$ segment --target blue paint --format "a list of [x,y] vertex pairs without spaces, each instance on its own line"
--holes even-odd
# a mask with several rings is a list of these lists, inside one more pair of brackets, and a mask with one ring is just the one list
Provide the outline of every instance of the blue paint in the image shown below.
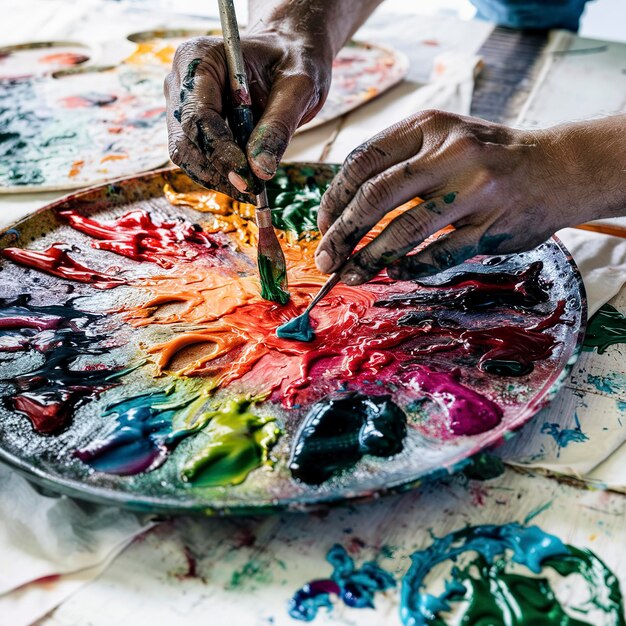
[[626,375],[617,372],[613,372],[603,376],[599,375],[599,376],[588,374],[587,378],[587,382],[595,387],[597,391],[611,395],[616,394],[621,394],[626,393]]
[[75,451],[75,456],[98,471],[119,475],[131,475],[152,470],[160,466],[180,441],[198,429],[174,430],[173,421],[177,413],[198,397],[192,395],[179,402],[172,402],[171,389],[138,395],[106,406],[103,416],[117,414],[115,429],[103,438],[95,440],[86,447]]
[[523,524],[527,525],[535,518],[548,509],[553,505],[553,501],[551,500],[531,511],[524,519]]
[[626,412],[626,401],[618,400],[617,403],[618,409],[621,411]]
[[450,610],[449,600],[465,590],[459,588],[460,583],[456,581],[448,581],[444,590],[438,597],[424,591],[426,577],[435,566],[447,560],[454,560],[465,552],[476,552],[491,564],[497,556],[503,555],[507,549],[513,552],[512,561],[527,567],[535,574],[540,573],[543,560],[554,556],[568,554],[568,549],[557,537],[546,533],[536,526],[526,527],[517,522],[504,525],[486,525],[469,527],[437,539],[425,550],[415,552],[411,556],[411,566],[402,580],[400,614],[402,622],[405,626],[427,626],[433,623],[439,613]]
[[327,560],[334,568],[330,578],[314,580],[306,584],[293,595],[288,606],[289,616],[302,621],[312,621],[316,616],[320,608],[332,609],[331,595],[335,595],[343,601],[345,605],[354,608],[374,608],[374,596],[376,592],[395,587],[396,583],[392,575],[384,570],[373,561],[365,562],[360,568],[356,568],[353,560],[341,545],[336,544],[328,551]]
[[558,423],[553,423],[545,422],[541,429],[541,433],[551,435],[560,448],[566,448],[571,442],[580,443],[588,440],[589,438],[582,430],[577,414],[575,412],[574,417],[576,427],[572,429],[561,429]]
[[276,336],[282,339],[304,342],[311,342],[315,338],[315,334],[311,325],[309,313],[305,311],[304,313],[290,320],[276,329]]

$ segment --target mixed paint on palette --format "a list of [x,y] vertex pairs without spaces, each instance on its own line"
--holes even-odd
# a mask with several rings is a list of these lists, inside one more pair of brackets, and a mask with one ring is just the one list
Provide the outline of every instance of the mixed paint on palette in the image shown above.
[[383,272],[365,287],[338,286],[310,314],[314,338],[308,343],[277,337],[277,328],[302,312],[327,278],[315,268],[313,257],[319,237],[314,224],[321,194],[332,174],[332,168],[299,166],[283,171],[270,186],[273,219],[288,262],[290,297],[285,305],[262,299],[256,269],[257,230],[252,207],[195,186],[179,172],[158,173],[79,194],[7,232],[2,239],[2,298],[0,302],[0,392],[4,398],[0,433],[2,448],[24,461],[84,486],[141,496],[160,494],[167,507],[292,505],[329,500],[396,486],[456,466],[483,446],[499,442],[545,404],[575,351],[584,310],[577,281],[562,251],[554,242],[521,257],[478,260],[424,283],[392,281]]
[[[79,188],[155,168],[168,162],[168,154],[162,84],[178,44],[201,33],[197,31],[152,31],[128,36],[137,46],[134,52],[118,66],[110,68],[97,67],[87,46],[49,42],[18,45],[0,49],[0,192]],[[406,60],[396,52],[382,47],[352,42],[340,52],[335,62],[333,83],[326,104],[318,116],[306,128],[316,126],[345,113],[389,88],[403,78],[407,70]]]
[[[430,546],[411,555],[411,564],[401,580],[399,594],[400,622],[406,626],[444,626],[448,624],[526,626],[541,624],[547,626],[590,626],[594,625],[621,626],[625,624],[623,599],[617,578],[592,551],[564,544],[557,536],[546,533],[536,526],[527,526],[515,522],[503,525],[470,526],[442,537],[434,538]],[[288,612],[296,620],[313,621],[321,609],[330,611],[337,600],[352,608],[375,608],[375,594],[397,587],[395,577],[374,561],[367,561],[358,568],[344,547],[337,544],[328,551],[327,559],[333,570],[329,578],[312,580],[295,593],[289,603]],[[440,594],[429,593],[428,576],[443,564],[449,564],[443,590]]]
[[75,188],[158,167],[167,161],[167,139],[165,131],[165,109],[162,93],[162,73],[148,67],[139,67],[123,64],[115,68],[82,67],[89,57],[74,51],[71,47],[60,47],[50,43],[48,48],[21,46],[6,51],[0,61],[0,192]]

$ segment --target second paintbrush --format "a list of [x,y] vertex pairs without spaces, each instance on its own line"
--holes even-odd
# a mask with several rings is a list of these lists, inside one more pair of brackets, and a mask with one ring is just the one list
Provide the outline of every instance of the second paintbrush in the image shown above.
[[[241,47],[239,32],[233,0],[218,0],[224,41],[226,59],[229,74],[231,102],[231,113],[229,121],[235,140],[245,154],[247,144],[254,127],[251,99]],[[259,230],[258,245],[258,266],[261,284],[261,296],[265,299],[285,304],[289,299],[286,264],[284,254],[273,227],[271,217],[271,209],[268,204],[267,195],[264,182],[262,184],[262,190],[256,197],[256,219]]]

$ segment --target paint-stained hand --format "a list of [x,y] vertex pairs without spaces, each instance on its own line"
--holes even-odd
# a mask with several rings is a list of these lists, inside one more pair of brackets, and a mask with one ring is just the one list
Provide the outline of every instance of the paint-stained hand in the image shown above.
[[[323,198],[318,217],[319,228],[325,234],[317,250],[316,261],[320,270],[329,274],[339,268],[365,234],[390,211],[418,195],[424,202],[400,214],[373,240],[354,254],[341,273],[343,282],[354,285],[368,281],[385,267],[392,278],[403,280],[427,276],[457,265],[478,254],[512,253],[529,249],[543,242],[559,228],[584,221],[589,194],[581,191],[589,174],[582,175],[577,164],[580,154],[568,141],[568,127],[533,132],[517,130],[476,119],[438,111],[425,111],[410,117],[382,132],[350,154]],[[408,255],[431,235],[450,224],[456,228],[416,253]]]
[[322,46],[313,47],[295,36],[288,39],[276,33],[258,33],[242,38],[242,47],[253,102],[258,123],[249,140],[245,154],[236,144],[225,120],[228,115],[229,98],[228,75],[222,39],[214,37],[199,37],[183,43],[177,50],[172,69],[165,82],[170,158],[196,181],[203,185],[223,192],[243,200],[251,200],[246,194],[258,192],[258,179],[268,180],[272,177],[283,154],[297,127],[313,118],[323,104],[330,86],[332,57]]

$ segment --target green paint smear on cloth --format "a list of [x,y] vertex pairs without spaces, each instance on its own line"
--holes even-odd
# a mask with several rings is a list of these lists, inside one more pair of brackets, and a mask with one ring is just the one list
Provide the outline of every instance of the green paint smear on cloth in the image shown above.
[[[616,577],[593,552],[563,544],[558,537],[546,533],[536,526],[527,527],[516,522],[500,526],[490,525],[470,527],[434,540],[429,548],[411,554],[412,564],[403,579],[401,597],[401,618],[404,626],[446,626],[447,622],[440,614],[450,611],[452,602],[465,602],[462,614],[456,623],[466,626],[474,626],[478,624],[510,626],[596,626],[590,622],[574,618],[562,607],[549,582],[545,577],[529,577],[505,571],[507,565],[506,552],[512,553],[509,560],[526,567],[536,575],[550,567],[564,578],[572,574],[580,574],[588,587],[584,606],[577,608],[583,614],[593,609],[605,612],[609,626],[625,626],[623,600]],[[477,558],[464,567],[454,565],[442,593],[438,596],[426,593],[425,579],[436,566],[446,561],[454,561],[465,552],[476,552]]]
[[268,454],[282,433],[273,416],[258,416],[250,410],[256,401],[262,399],[236,398],[226,401],[218,410],[203,412],[192,425],[194,429],[202,430],[198,439],[204,442],[183,465],[181,474],[184,480],[191,482],[196,486],[211,487],[215,486],[236,485],[242,483],[251,471],[264,465],[272,465]]
[[604,353],[608,347],[615,344],[622,343],[626,343],[626,317],[614,307],[606,303],[591,319],[589,322],[583,345],[584,350],[591,351],[596,347],[599,354]]

